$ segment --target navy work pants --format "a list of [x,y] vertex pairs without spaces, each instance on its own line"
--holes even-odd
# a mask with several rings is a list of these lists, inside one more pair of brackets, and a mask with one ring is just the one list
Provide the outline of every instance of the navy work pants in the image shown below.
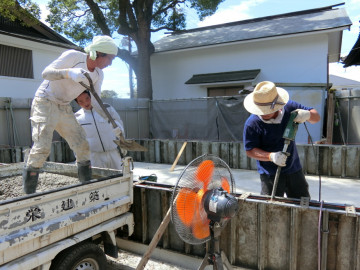
[[[295,198],[299,199],[302,197],[309,197],[310,199],[309,187],[302,170],[300,170],[292,174],[280,174],[276,191],[275,196],[282,197],[286,194],[288,198]],[[275,175],[260,174],[261,184],[261,195],[271,195],[273,187]]]

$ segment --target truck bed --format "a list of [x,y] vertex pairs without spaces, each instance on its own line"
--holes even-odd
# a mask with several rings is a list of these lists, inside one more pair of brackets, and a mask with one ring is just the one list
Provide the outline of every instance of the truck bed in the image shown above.
[[[80,183],[77,177],[65,176],[64,175],[45,172],[41,172],[39,175],[38,184],[36,191],[39,192],[47,191],[71,185]],[[0,189],[0,201],[2,201],[24,196],[27,196],[23,191],[22,175],[13,175],[15,176],[10,176],[0,179],[1,188]]]
[[[127,161],[123,171],[109,170],[93,168],[93,174],[95,179],[85,184],[78,182],[76,175],[77,169],[75,165],[56,163],[46,163],[43,169],[44,181],[54,185],[47,185],[47,190],[29,195],[25,195],[14,192],[4,200],[0,201],[0,268],[5,264],[30,253],[67,238],[78,233],[99,225],[123,214],[128,212],[133,201],[133,190],[132,173],[129,167],[129,161]],[[0,182],[17,179],[14,186],[20,186],[18,178],[23,179],[19,175],[22,171],[23,163],[0,166]],[[61,178],[61,187],[57,186],[55,182]]]

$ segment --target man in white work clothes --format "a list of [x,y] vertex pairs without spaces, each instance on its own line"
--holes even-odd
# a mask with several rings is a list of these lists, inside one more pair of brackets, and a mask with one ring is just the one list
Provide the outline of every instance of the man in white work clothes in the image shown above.
[[123,123],[119,115],[113,107],[107,104],[104,104],[117,125],[119,128],[114,129],[109,121],[97,112],[93,108],[89,91],[83,91],[75,100],[82,108],[74,114],[76,118],[85,131],[87,140],[89,144],[91,156],[90,158],[92,166],[97,167],[121,170],[122,168],[122,159],[119,150],[114,142],[121,133],[125,136],[124,132]]
[[[80,95],[86,88],[79,83],[81,82],[89,85],[89,81],[84,74],[88,73],[94,84],[95,91],[100,95],[102,82],[104,77],[102,69],[110,65],[117,54],[118,48],[113,39],[108,36],[95,36],[91,44],[85,48],[85,53],[74,50],[65,51],[61,56],[46,67],[42,74],[44,80],[36,91],[32,104],[30,121],[31,119],[33,145],[30,151],[23,173],[23,184],[24,192],[28,194],[36,192],[37,183],[40,169],[43,165],[50,153],[53,134],[54,129],[67,141],[71,149],[75,152],[78,169],[78,177],[81,182],[89,181],[92,177],[89,145],[86,139],[86,134],[75,118],[70,102]],[[92,106],[97,107],[101,110],[99,104],[94,102]]]

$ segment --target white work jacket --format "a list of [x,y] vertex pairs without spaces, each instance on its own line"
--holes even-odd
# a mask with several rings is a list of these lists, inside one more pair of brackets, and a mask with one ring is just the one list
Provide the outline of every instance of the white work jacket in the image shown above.
[[[80,95],[85,89],[81,84],[74,81],[70,79],[62,79],[60,80],[52,80],[54,81],[44,80],[40,85],[35,94],[36,97],[40,97],[48,99],[56,103],[61,105],[65,105],[70,104],[70,102]],[[96,93],[100,96],[101,92],[101,86],[103,81],[104,75],[101,69],[96,67],[94,71],[90,72],[87,67],[87,55],[81,52],[73,50],[69,50],[64,52],[61,56],[46,67],[44,71],[48,68],[55,69],[77,68],[81,68],[88,72],[93,82],[93,85]],[[95,99],[93,99],[93,104],[96,108],[100,108]],[[84,83],[87,85],[90,83],[86,80]]]
[[[113,127],[109,122],[93,109],[91,110],[86,110],[82,108],[78,111],[75,114],[76,119],[86,132],[86,138],[89,144],[91,152],[101,152],[110,151],[116,149],[117,145],[112,141],[117,138],[113,132]],[[108,110],[119,127],[125,138],[123,123],[120,117],[114,108],[107,104],[106,105]]]

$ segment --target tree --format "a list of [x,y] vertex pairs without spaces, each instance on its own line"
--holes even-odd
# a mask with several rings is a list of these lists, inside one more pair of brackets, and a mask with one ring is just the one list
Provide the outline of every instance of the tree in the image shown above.
[[11,21],[20,20],[24,25],[28,26],[32,26],[37,24],[40,17],[40,9],[38,5],[30,0],[0,0],[0,15],[7,19]]
[[101,98],[116,98],[118,95],[115,91],[111,90],[102,90],[101,93]]
[[121,35],[128,36],[136,43],[137,55],[135,56],[125,49],[119,49],[117,56],[130,65],[136,74],[137,82],[137,97],[142,98],[148,98],[152,99],[152,89],[150,61],[150,56],[154,51],[154,47],[151,41],[151,33],[163,30],[174,31],[184,29],[186,18],[185,11],[187,7],[194,8],[201,20],[207,16],[212,15],[216,11],[218,6],[223,0],[50,0],[49,4],[50,14],[47,19],[53,29],[71,38],[82,46],[91,41],[92,37],[100,34],[113,36],[117,33]]

